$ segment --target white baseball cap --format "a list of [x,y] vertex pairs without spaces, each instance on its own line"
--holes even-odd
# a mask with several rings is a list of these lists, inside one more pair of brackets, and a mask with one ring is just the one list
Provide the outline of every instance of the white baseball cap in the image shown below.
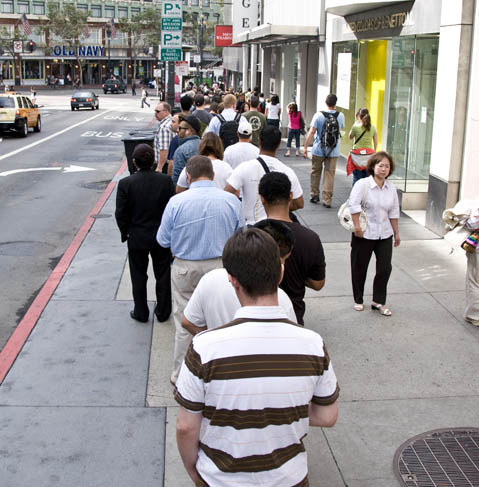
[[242,135],[248,136],[252,134],[253,128],[252,130],[252,126],[249,122],[245,121],[241,121],[238,127],[238,132],[241,136]]

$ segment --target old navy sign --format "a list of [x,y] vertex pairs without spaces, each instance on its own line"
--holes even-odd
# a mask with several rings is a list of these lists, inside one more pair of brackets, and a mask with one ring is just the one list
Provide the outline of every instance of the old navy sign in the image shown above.
[[[78,57],[104,57],[104,47],[100,46],[78,46]],[[59,57],[76,56],[76,48],[72,47],[64,46],[53,46],[53,55]]]

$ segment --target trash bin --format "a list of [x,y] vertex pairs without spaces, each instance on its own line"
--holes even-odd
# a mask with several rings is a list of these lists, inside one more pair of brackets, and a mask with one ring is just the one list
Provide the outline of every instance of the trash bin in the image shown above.
[[[133,159],[132,155],[135,148],[138,144],[145,143],[149,145],[154,149],[154,141],[156,130],[151,130],[146,129],[144,130],[137,130],[130,132],[128,136],[126,136],[121,140],[124,142],[125,152],[127,159],[129,172],[132,174],[137,171],[133,163]],[[157,164],[155,162],[154,169],[156,169]]]

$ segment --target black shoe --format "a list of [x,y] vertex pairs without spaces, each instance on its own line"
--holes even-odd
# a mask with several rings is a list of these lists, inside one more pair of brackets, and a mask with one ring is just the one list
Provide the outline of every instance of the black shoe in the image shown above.
[[159,322],[164,322],[168,320],[171,314],[171,307],[170,309],[166,311],[158,312],[158,310],[156,306],[154,312],[156,317]]
[[331,205],[329,204],[327,204],[323,202],[323,206],[327,208],[331,208]]
[[144,323],[148,322],[149,318],[143,319],[139,317],[137,317],[134,313],[134,311],[130,311],[130,317],[135,320],[140,322]]
[[311,196],[310,202],[315,204],[319,203],[319,196],[313,196],[312,198]]

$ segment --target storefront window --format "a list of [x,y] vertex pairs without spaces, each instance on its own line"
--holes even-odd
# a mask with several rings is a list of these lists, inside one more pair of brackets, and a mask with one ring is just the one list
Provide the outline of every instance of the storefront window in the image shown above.
[[43,60],[24,60],[23,63],[23,75],[24,79],[43,79]]
[[121,18],[128,18],[128,8],[120,7],[118,9],[118,17]]
[[45,4],[43,3],[34,3],[33,6],[33,13],[39,15],[44,15],[45,13]]
[[18,8],[18,12],[28,14],[29,12],[29,4],[25,2],[18,2],[17,4]]
[[86,4],[77,4],[76,7],[77,10],[79,10],[83,12],[87,12],[88,10],[88,5]]
[[92,5],[91,8],[91,13],[92,17],[98,18],[102,16],[101,13],[101,6],[99,5]]
[[114,18],[115,16],[115,8],[111,6],[106,6],[105,9],[105,16],[108,18]]
[[2,13],[13,13],[13,1],[3,1],[1,5],[2,9]]
[[332,83],[333,89],[338,97],[338,109],[345,115],[345,124],[344,133],[341,139],[341,151],[344,155],[350,151],[351,144],[347,136],[350,128],[355,123],[355,117],[357,98],[356,94],[357,90],[359,46],[358,41],[347,41],[349,42],[335,43],[333,50],[333,62]]

